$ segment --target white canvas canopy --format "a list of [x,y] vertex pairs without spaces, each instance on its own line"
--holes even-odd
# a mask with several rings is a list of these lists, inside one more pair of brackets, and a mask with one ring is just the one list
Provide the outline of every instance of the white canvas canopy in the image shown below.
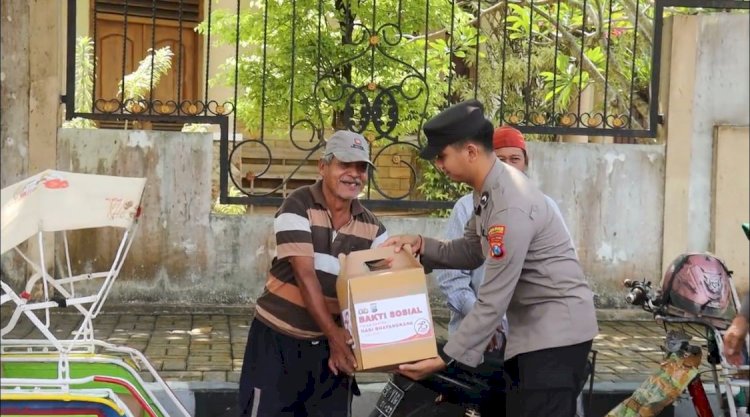
[[[82,398],[111,399],[127,415],[175,415],[190,417],[189,413],[141,351],[127,346],[119,346],[96,339],[93,323],[122,268],[138,227],[139,210],[146,179],[84,174],[47,170],[1,190],[2,254],[13,249],[28,268],[13,268],[3,273],[0,283],[0,305],[7,303],[16,307],[0,329],[0,354],[4,360],[32,364],[36,369],[42,362],[56,364],[57,372],[48,376],[25,377],[21,371],[15,378],[0,377],[0,395],[26,395],[33,403],[40,395],[47,399],[57,394],[66,395],[74,393]],[[108,266],[107,255],[98,253],[103,247],[77,248],[72,258],[69,247],[67,230],[98,229],[108,238],[120,237],[120,242]],[[53,316],[50,311],[60,307],[79,312],[83,316],[78,329],[71,332],[71,337],[61,338],[49,328]],[[110,378],[108,382],[118,384],[128,389],[130,398],[138,399],[139,409],[119,401],[121,394],[110,389],[93,391],[85,385],[100,377]],[[73,363],[78,370],[95,361],[121,367],[116,373],[80,377],[72,372]],[[44,338],[23,337],[19,339],[7,338],[18,322],[25,317]],[[168,412],[162,402],[145,383],[140,373],[146,370],[172,404],[172,411]],[[45,253],[44,234],[56,232],[54,249]],[[61,267],[49,273],[50,254],[59,258]],[[88,255],[96,256],[98,263],[73,263]],[[23,249],[18,245],[35,236],[39,243]],[[19,282],[26,282],[23,291],[16,288]]]
[[0,253],[4,253],[40,232],[50,232],[112,226],[110,227],[128,228],[137,217],[146,180],[145,178],[122,177],[74,173],[52,170],[47,170],[2,189],[1,194],[2,210],[0,218],[2,224],[0,241],[1,247]]

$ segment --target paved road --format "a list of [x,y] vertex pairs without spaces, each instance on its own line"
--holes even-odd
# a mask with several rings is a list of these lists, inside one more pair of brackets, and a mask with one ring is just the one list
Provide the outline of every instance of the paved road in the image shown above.
[[[239,379],[248,328],[252,312],[249,308],[229,307],[160,307],[134,305],[108,307],[94,321],[96,338],[115,344],[125,345],[143,351],[163,378],[179,390],[235,390]],[[663,342],[663,329],[649,318],[648,314],[615,314],[602,312],[599,317],[600,332],[593,344],[597,352],[595,386],[598,391],[633,389],[657,368],[662,356],[660,346]],[[382,373],[364,373],[357,376],[366,394],[356,402],[357,416],[364,416],[363,409],[370,409],[378,391],[388,376]],[[52,314],[51,329],[58,338],[66,338],[80,325],[81,317],[76,313],[64,311]],[[42,334],[23,318],[5,338],[14,339],[41,338]],[[438,311],[435,315],[438,338],[447,336],[447,317]],[[11,310],[3,306],[2,311],[3,327],[7,323]]]

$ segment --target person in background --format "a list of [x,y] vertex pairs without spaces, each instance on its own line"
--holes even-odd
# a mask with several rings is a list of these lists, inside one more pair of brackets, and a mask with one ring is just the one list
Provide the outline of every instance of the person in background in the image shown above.
[[314,184],[297,189],[286,198],[275,215],[274,228],[278,251],[272,262],[263,293],[258,299],[248,336],[240,380],[239,402],[240,416],[311,416],[322,417],[351,415],[352,394],[359,394],[353,375],[356,366],[351,337],[346,329],[342,327],[335,285],[339,270],[338,255],[377,247],[388,238],[385,227],[372,213],[360,204],[358,197],[367,181],[370,166],[369,145],[362,135],[348,131],[337,131],[327,141],[324,153],[317,166],[322,179]]
[[733,320],[731,325],[726,331],[723,337],[724,347],[724,353],[727,361],[734,365],[742,365],[743,358],[741,350],[750,329],[749,323],[750,317],[750,292],[745,297],[741,306],[741,310]]
[[[747,292],[742,302],[740,310],[730,326],[723,335],[724,349],[724,354],[728,362],[734,365],[742,365],[743,360],[742,353],[742,348],[744,344],[750,328],[749,322],[750,320],[750,292]],[[741,226],[749,240],[750,238],[750,224],[746,223]]]

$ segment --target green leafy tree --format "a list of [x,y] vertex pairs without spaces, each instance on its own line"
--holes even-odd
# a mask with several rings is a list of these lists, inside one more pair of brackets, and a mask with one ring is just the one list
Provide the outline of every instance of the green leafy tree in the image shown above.
[[[173,53],[168,45],[155,51],[149,49],[148,56],[143,58],[134,72],[125,76],[122,82],[118,83],[118,90],[117,94],[128,109],[132,110],[137,101],[141,101],[145,99],[152,87],[156,87],[162,76],[170,71]],[[94,77],[94,64],[95,60],[93,40],[87,36],[77,37],[76,48],[75,77],[75,112],[86,113],[92,111],[92,99]],[[96,128],[95,121],[85,118],[77,117],[63,123],[63,128]]]
[[118,95],[123,102],[130,100],[143,100],[147,97],[152,86],[156,87],[162,76],[168,73],[171,68],[171,62],[173,54],[169,45],[155,50],[149,49],[146,56],[140,61],[139,65],[135,71],[125,76],[123,82],[118,83]]
[[94,60],[93,51],[94,47],[93,40],[87,36],[81,36],[77,38],[75,54],[76,58],[75,77],[75,86],[77,93],[75,99],[75,110],[78,112],[84,112],[90,110],[92,105],[92,97],[94,74]]
[[[512,2],[497,2],[482,9],[483,53],[478,62],[470,55],[464,60],[472,67],[478,66],[479,83],[458,83],[459,96],[471,96],[476,87],[478,97],[485,105],[486,112],[495,123],[524,122],[523,113],[529,111],[526,122],[542,124],[563,122],[566,114],[577,113],[578,96],[587,88],[594,88],[599,99],[592,113],[601,112],[606,108],[609,115],[630,115],[632,105],[631,128],[642,128],[648,118],[653,16],[650,4],[633,0],[612,0],[610,10],[610,2],[602,0],[584,2],[531,2],[524,0]],[[445,177],[433,171],[431,166],[425,164],[420,188],[424,194],[438,200],[455,200],[467,191],[467,187],[445,183]],[[525,135],[527,140],[551,141],[557,139],[551,135]],[[547,120],[550,115],[559,120]],[[605,88],[608,96],[604,102]]]
[[[253,138],[261,138],[261,128],[285,131],[308,129],[319,135],[324,128],[340,128],[346,118],[376,139],[372,146],[385,146],[395,137],[403,138],[418,134],[420,123],[446,105],[476,95],[485,105],[488,114],[497,124],[518,109],[538,112],[536,117],[561,117],[569,112],[581,92],[588,87],[607,92],[607,102],[596,103],[611,113],[628,114],[631,102],[636,104],[632,128],[647,118],[652,16],[649,4],[632,0],[591,0],[584,2],[482,2],[478,20],[475,1],[430,1],[428,14],[425,0],[379,0],[374,12],[372,2],[345,0],[300,0],[293,2],[255,0],[238,16],[227,10],[215,10],[210,17],[212,43],[233,45],[239,35],[240,57],[229,59],[212,82],[233,86],[236,78],[238,90],[237,117]],[[455,200],[467,191],[468,187],[450,182],[429,163],[421,163],[418,189],[424,198],[435,200]],[[395,102],[381,101],[383,112],[374,120],[366,120],[358,109],[383,97],[383,92],[393,92]],[[375,124],[387,125],[390,108],[398,109],[398,122],[387,138],[379,138]],[[209,27],[205,21],[197,29],[204,34]],[[632,59],[636,59],[634,76],[630,75]],[[531,120],[535,123],[549,124],[551,120]],[[348,108],[346,98],[353,97]]]
[[[223,204],[219,201],[218,197],[212,204],[212,212],[217,214],[228,215],[244,215],[247,211],[247,207],[243,205],[229,204]],[[237,197],[242,196],[241,191],[234,186],[229,186],[228,193],[229,197]]]
[[[77,38],[75,48],[75,97],[74,108],[76,112],[86,112],[91,111],[92,105],[92,97],[94,74],[94,55],[93,51],[94,47],[93,40],[87,36],[81,36]],[[66,128],[92,129],[97,127],[93,120],[77,117],[64,122],[62,126]]]
[[[475,56],[477,43],[485,41],[473,24],[472,11],[445,1],[429,2],[429,22],[425,25],[427,1],[423,0],[380,0],[374,14],[370,3],[344,0],[326,1],[300,0],[295,2],[255,1],[239,17],[240,56],[227,61],[213,83],[232,85],[236,77],[238,88],[237,116],[252,138],[259,138],[262,113],[265,129],[283,130],[307,129],[319,135],[324,128],[342,128],[346,117],[371,140],[374,148],[386,147],[394,138],[414,137],[418,134],[421,122],[447,104],[449,84],[456,100],[468,97],[456,92],[467,91],[470,84],[467,74],[457,74],[448,66],[455,66],[455,61]],[[220,44],[233,45],[237,35],[237,15],[227,10],[217,10],[211,14],[211,39]],[[426,198],[450,200],[460,193],[461,187],[448,181],[429,164],[422,164],[417,168],[441,185],[445,192],[435,193],[423,181],[418,188]],[[382,112],[368,121],[359,110],[377,101]],[[397,123],[389,127],[394,109],[398,115]],[[209,26],[204,22],[197,30],[205,34]],[[376,132],[387,130],[386,138]]]
[[[630,115],[632,103],[633,116],[630,127],[642,129],[647,118],[649,97],[648,90],[651,74],[650,60],[652,40],[653,12],[649,4],[632,0],[590,0],[584,7],[584,2],[530,2],[523,0],[518,2],[499,3],[485,10],[484,14],[491,23],[485,26],[487,58],[479,63],[480,73],[479,95],[486,103],[490,114],[498,121],[503,117],[499,112],[502,106],[507,121],[509,111],[520,109],[555,115],[578,112],[570,106],[576,104],[579,94],[587,88],[595,88],[599,99],[593,110],[618,115]],[[556,123],[557,121],[530,119],[531,123]]]
[[[449,2],[430,2],[429,27],[425,30],[425,0],[402,2],[395,0],[379,0],[377,14],[368,3],[343,0],[328,1],[300,0],[295,2],[252,1],[249,8],[239,16],[239,38],[242,46],[238,62],[232,57],[224,64],[222,73],[214,81],[232,86],[236,76],[238,87],[237,117],[254,137],[260,137],[261,106],[264,99],[265,128],[277,129],[305,128],[315,130],[331,127],[340,128],[346,115],[346,98],[357,88],[362,93],[354,97],[353,108],[360,108],[366,101],[371,103],[385,91],[395,94],[396,101],[383,103],[384,114],[377,120],[386,124],[391,105],[398,108],[398,123],[389,137],[415,134],[423,117],[432,113],[446,102],[448,68],[450,53],[445,35],[429,39],[425,34],[450,27],[451,7]],[[453,52],[455,56],[470,55],[476,43],[476,29],[471,25],[472,15],[458,6],[454,11]],[[227,10],[216,10],[211,17],[211,37],[219,44],[234,45],[237,33],[237,15]],[[368,124],[355,110],[349,117],[363,130],[375,132],[372,119]],[[204,33],[208,26],[205,21],[197,30]]]

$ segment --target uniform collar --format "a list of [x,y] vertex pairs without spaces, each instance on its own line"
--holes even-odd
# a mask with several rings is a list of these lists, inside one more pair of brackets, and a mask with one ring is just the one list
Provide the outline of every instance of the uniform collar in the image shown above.
[[[322,180],[317,180],[310,188],[313,198],[314,202],[319,205],[327,209],[328,209],[327,203],[326,203],[322,188]],[[364,208],[357,198],[351,202],[351,212],[352,216],[358,216],[364,212]]]
[[492,189],[499,185],[498,178],[507,170],[504,164],[500,162],[499,158],[496,157],[491,168],[484,179],[481,190],[477,191],[476,188],[473,193],[474,207],[477,207],[480,203],[482,195],[487,194],[487,195],[491,194]]

